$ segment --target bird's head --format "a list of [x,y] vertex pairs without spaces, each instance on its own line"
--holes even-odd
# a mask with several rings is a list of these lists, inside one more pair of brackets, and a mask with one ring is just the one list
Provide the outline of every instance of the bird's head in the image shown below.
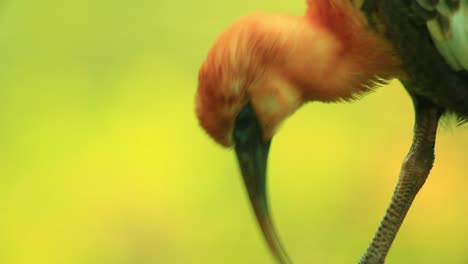
[[[254,14],[241,19],[235,23],[222,34],[211,49],[199,72],[199,80],[196,98],[196,111],[200,124],[211,137],[222,146],[235,148],[241,170],[247,187],[250,198],[260,223],[267,237],[274,233],[266,210],[265,189],[266,165],[271,140],[281,122],[298,108],[304,101],[303,96],[284,67],[289,51],[287,50],[292,44],[285,31],[287,26],[296,21],[275,15]],[[270,246],[276,242],[271,239]]]
[[210,51],[199,72],[199,81],[196,102],[196,111],[201,125],[214,140],[225,147],[237,146],[241,136],[254,127],[258,137],[264,141],[269,141],[275,133],[278,126],[286,117],[296,110],[303,101],[301,93],[293,84],[283,66],[285,58],[284,50],[290,40],[277,28],[271,25],[271,20],[279,20],[282,16],[271,16],[256,14],[241,19],[222,34]]

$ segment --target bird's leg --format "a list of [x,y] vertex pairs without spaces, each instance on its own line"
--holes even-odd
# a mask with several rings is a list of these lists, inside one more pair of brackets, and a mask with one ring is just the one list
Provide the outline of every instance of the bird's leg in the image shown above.
[[384,263],[386,256],[397,233],[417,193],[423,185],[433,165],[434,157],[434,150],[436,134],[439,119],[442,113],[441,109],[437,108],[433,104],[422,98],[417,97],[413,97],[415,109],[415,120],[414,133],[412,145],[402,165],[399,179],[390,204],[371,243],[359,262],[361,264],[377,264]]

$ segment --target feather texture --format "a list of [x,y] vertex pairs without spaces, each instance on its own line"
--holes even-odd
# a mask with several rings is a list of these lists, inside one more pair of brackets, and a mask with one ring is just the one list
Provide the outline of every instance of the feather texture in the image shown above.
[[435,17],[427,21],[427,26],[435,45],[440,53],[453,70],[460,71],[468,71],[468,0],[443,0],[439,1],[421,0],[417,0],[421,7],[429,11],[433,11],[437,12]]

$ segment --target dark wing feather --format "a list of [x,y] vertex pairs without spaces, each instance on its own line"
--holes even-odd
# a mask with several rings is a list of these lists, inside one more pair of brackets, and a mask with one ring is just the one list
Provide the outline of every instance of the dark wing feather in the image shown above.
[[[421,96],[431,101],[438,106],[456,114],[460,117],[468,118],[468,71],[465,67],[465,61],[468,54],[467,32],[468,23],[464,23],[467,18],[468,0],[365,0],[361,9],[368,19],[371,27],[380,32],[391,42],[401,60],[403,69],[406,73],[405,83],[412,83],[405,86],[410,94]],[[439,35],[435,34],[434,29],[439,30]],[[445,1],[443,5],[439,3]]]
[[453,70],[458,71],[468,71],[468,0],[442,0],[438,1],[424,0],[415,0],[420,6],[428,11],[435,11],[435,16],[427,21],[426,24],[435,45],[440,53]]

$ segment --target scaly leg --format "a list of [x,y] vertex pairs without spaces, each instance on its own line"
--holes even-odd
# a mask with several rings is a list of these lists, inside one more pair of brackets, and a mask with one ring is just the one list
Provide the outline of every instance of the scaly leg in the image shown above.
[[402,165],[399,179],[390,204],[371,243],[359,262],[361,264],[379,264],[384,263],[386,256],[397,233],[417,193],[423,185],[433,165],[434,157],[434,150],[436,134],[439,119],[442,113],[441,109],[437,108],[431,103],[422,98],[414,97],[413,100],[415,108],[415,120],[414,133],[412,145]]

